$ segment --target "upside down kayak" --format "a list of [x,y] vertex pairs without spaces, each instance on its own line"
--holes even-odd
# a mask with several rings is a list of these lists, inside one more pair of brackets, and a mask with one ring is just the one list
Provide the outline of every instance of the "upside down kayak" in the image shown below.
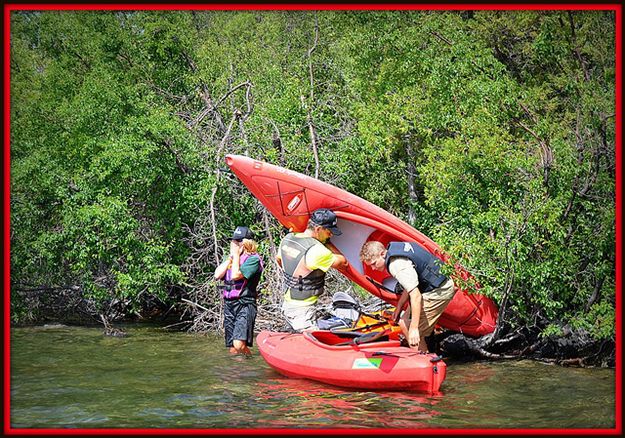
[[373,335],[377,338],[381,334],[371,334],[360,337],[347,333],[338,333],[324,330],[295,333],[272,332],[264,330],[257,335],[257,347],[265,361],[274,369],[287,377],[308,379],[342,387],[358,389],[405,390],[432,393],[438,392],[446,374],[446,364],[436,355],[423,353],[400,345],[399,341],[386,338],[366,342]]

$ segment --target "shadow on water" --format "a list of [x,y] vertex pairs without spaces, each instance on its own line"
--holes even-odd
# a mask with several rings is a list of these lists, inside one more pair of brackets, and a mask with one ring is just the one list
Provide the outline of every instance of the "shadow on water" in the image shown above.
[[202,429],[225,428],[387,428],[402,429],[448,428],[613,428],[615,420],[614,370],[561,368],[528,361],[448,363],[448,373],[440,394],[432,395],[406,392],[350,391],[311,381],[283,377],[268,366],[254,347],[252,357],[231,356],[218,335],[205,336],[166,331],[155,327],[138,325],[125,327],[129,335],[122,338],[104,337],[100,328],[54,326],[11,329],[11,425],[15,428],[176,428]]

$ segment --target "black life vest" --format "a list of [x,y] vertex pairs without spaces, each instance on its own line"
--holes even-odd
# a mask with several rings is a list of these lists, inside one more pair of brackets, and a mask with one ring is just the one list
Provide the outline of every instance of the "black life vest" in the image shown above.
[[292,300],[304,300],[313,296],[318,296],[322,294],[324,290],[325,278],[325,272],[319,269],[311,270],[305,265],[305,256],[308,250],[315,245],[321,244],[319,241],[311,237],[300,237],[290,232],[283,240],[280,247],[280,255],[284,272],[284,278],[287,289]]
[[448,277],[440,273],[440,267],[443,262],[416,243],[412,242],[390,242],[387,247],[387,252],[385,262],[387,271],[392,257],[404,257],[409,259],[412,263],[418,276],[419,284],[419,289],[421,293],[427,293],[441,286],[447,281]]

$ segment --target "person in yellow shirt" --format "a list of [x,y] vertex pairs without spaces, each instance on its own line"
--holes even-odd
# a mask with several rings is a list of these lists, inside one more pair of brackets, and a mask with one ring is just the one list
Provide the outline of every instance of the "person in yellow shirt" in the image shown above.
[[329,240],[334,235],[340,235],[341,231],[337,226],[337,218],[335,213],[327,209],[318,209],[313,212],[307,225],[307,229],[302,233],[289,233],[282,239],[277,257],[278,264],[283,268],[284,282],[287,289],[285,293],[282,308],[283,315],[293,330],[298,331],[316,329],[315,310],[318,298],[324,291],[326,273],[330,268],[341,269],[347,268],[348,264],[347,260]]

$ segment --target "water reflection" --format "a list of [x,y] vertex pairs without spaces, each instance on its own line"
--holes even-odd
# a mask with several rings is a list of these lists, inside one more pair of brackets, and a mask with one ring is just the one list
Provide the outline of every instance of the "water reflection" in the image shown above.
[[[426,396],[403,392],[353,391],[340,389],[320,383],[306,380],[279,377],[259,384],[256,398],[271,405],[271,411],[264,411],[262,424],[268,427],[287,427],[293,423],[292,417],[313,427],[327,426],[355,428],[362,427],[418,428],[429,427],[428,421],[439,414],[434,408],[441,396],[431,395]],[[394,412],[389,417],[389,409]]]

